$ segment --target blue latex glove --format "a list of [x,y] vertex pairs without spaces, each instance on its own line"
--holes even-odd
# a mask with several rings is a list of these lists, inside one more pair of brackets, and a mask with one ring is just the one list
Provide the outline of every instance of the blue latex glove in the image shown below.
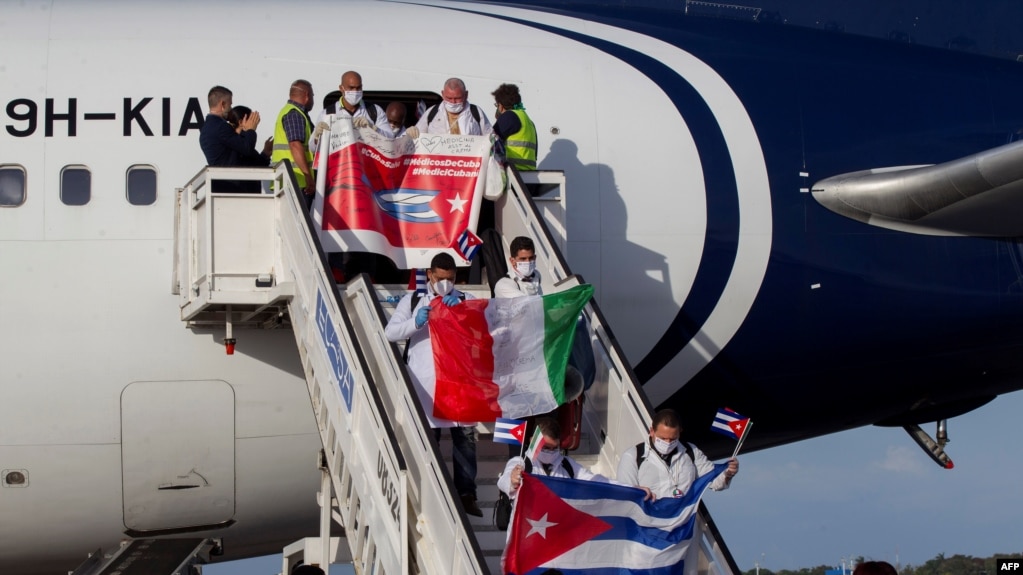
[[415,319],[415,324],[417,328],[420,328],[427,323],[428,319],[428,314],[431,309],[431,306],[421,306],[417,312]]
[[453,306],[457,304],[461,301],[458,296],[451,294],[443,296],[442,302],[447,306]]

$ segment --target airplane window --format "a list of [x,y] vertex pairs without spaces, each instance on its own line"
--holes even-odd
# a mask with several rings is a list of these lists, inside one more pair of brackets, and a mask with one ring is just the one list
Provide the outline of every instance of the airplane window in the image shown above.
[[83,166],[66,166],[61,173],[61,181],[60,196],[61,200],[65,205],[74,206],[79,206],[86,205],[89,201],[91,197],[91,172]]
[[0,207],[16,207],[21,205],[25,202],[26,196],[26,173],[23,167],[14,165],[0,165]]
[[128,201],[132,205],[143,206],[155,204],[157,191],[157,174],[154,167],[147,165],[136,165],[129,167],[126,177],[126,192]]

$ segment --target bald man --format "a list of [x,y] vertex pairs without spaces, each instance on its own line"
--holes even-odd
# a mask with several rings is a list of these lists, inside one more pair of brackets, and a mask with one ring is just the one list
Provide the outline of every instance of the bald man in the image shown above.
[[463,81],[458,78],[449,78],[445,83],[441,94],[443,101],[440,105],[432,106],[420,119],[416,126],[409,128],[407,134],[416,139],[420,134],[437,134],[490,135],[493,130],[490,122],[483,110],[468,102],[468,92]]

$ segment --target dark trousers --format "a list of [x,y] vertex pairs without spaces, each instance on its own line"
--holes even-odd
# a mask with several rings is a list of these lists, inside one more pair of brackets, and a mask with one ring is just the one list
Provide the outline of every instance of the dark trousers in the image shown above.
[[[477,453],[475,426],[457,427],[450,427],[453,446],[454,476],[454,484],[459,496],[466,495],[476,497]],[[440,440],[442,428],[434,429],[436,440]]]

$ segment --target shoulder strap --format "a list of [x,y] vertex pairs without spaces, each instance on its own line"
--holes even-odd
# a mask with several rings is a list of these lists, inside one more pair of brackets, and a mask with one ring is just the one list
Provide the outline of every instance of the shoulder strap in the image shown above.
[[565,470],[569,477],[569,478],[574,479],[574,470],[567,458],[563,457],[562,460],[562,466]]
[[[571,465],[568,461],[564,456],[562,459],[562,466],[570,478],[574,479],[574,470]],[[530,458],[524,458],[524,471],[527,473],[532,473],[532,463]]]
[[[410,313],[414,313],[417,305],[422,295],[419,291],[415,291],[411,294],[410,305]],[[405,344],[402,357],[405,364],[407,365],[408,361],[410,342],[410,338],[407,338]]]
[[[477,106],[473,104],[470,104],[470,110],[471,114],[477,123],[481,125],[480,116],[480,112]],[[427,115],[427,124],[431,123],[436,116],[439,110],[439,105],[434,105],[429,111]]]
[[366,104],[365,106],[367,113],[371,120],[374,125],[377,121],[377,106],[374,104]]
[[645,457],[645,442],[641,442],[636,445],[636,461],[637,471]]
[[689,442],[680,442],[684,445],[686,453],[689,457],[691,461],[695,464],[695,458],[692,446]]

